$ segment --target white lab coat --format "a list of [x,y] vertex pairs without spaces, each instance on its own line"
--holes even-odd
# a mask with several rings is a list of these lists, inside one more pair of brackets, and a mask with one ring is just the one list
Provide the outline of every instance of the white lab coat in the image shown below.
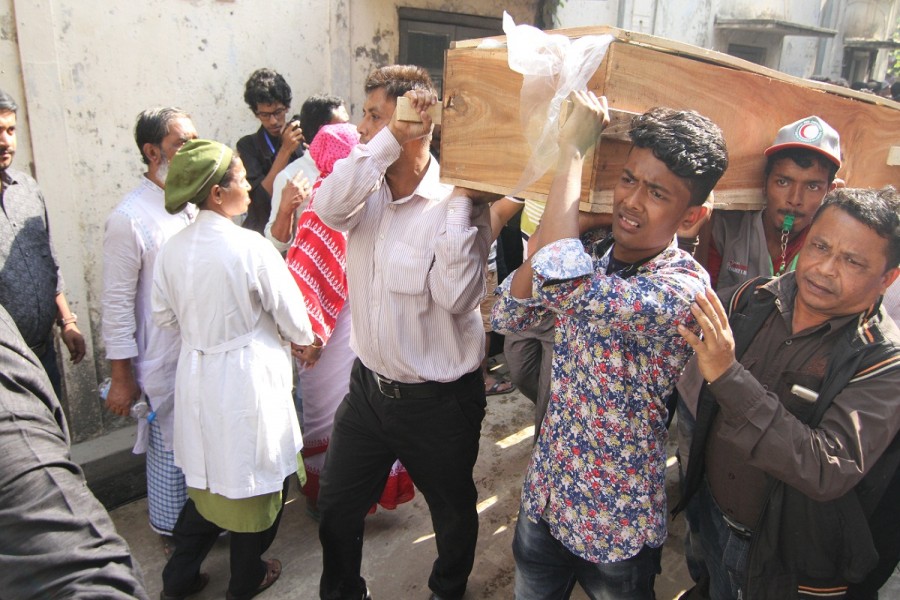
[[303,345],[313,342],[313,335],[300,292],[279,253],[258,233],[238,227],[231,220],[204,209],[193,224],[169,239],[157,257],[152,300],[154,320],[161,326],[179,328],[182,340],[175,383],[175,463],[184,470],[188,487],[206,489],[234,500],[282,490],[283,479],[296,470],[302,440],[291,395],[292,377],[288,340]]

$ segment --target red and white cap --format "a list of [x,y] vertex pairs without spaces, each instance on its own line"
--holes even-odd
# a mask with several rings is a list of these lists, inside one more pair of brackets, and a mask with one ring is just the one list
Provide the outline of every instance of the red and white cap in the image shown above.
[[774,153],[787,148],[806,148],[821,154],[840,168],[841,164],[840,138],[838,132],[818,116],[809,116],[785,126],[780,129],[772,146],[766,149],[764,153],[767,157]]

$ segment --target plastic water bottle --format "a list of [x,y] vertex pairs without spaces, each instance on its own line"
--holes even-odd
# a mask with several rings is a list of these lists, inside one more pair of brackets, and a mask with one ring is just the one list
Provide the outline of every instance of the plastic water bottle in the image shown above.
[[100,400],[104,402],[106,401],[111,385],[111,378],[107,377],[102,381],[98,387],[98,392]]
[[[152,423],[156,417],[156,413],[151,408],[148,402],[143,397],[130,407],[130,416],[138,421],[142,418],[146,418],[148,423]],[[98,391],[101,401],[105,402],[108,396],[111,385],[111,378],[107,377],[102,381],[98,387]]]
[[142,399],[132,405],[130,409],[130,414],[132,418],[136,419],[140,419],[145,417],[151,412],[149,404],[144,400]]
[[147,418],[148,423],[152,423],[156,417],[156,413],[152,409],[147,401],[143,397],[131,406],[130,413],[131,417],[137,420],[144,418]]

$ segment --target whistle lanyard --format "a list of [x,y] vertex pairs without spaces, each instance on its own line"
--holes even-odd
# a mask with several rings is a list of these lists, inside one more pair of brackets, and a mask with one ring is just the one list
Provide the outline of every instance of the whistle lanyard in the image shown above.
[[783,274],[787,271],[792,271],[796,269],[796,265],[798,260],[798,256],[796,254],[790,264],[790,267],[786,269],[786,264],[784,255],[782,256],[781,265],[777,273],[774,272],[774,267],[770,257],[770,274],[774,276],[779,276]]
[[[795,216],[790,214],[786,216],[782,226],[782,231],[780,243],[781,251],[781,257],[780,266],[778,272],[774,274],[774,265],[771,264],[771,257],[770,260],[770,272],[774,275],[780,276],[786,271],[787,263],[786,255],[790,232],[793,226]],[[796,266],[798,255],[795,256],[790,266],[790,270],[794,270]]]

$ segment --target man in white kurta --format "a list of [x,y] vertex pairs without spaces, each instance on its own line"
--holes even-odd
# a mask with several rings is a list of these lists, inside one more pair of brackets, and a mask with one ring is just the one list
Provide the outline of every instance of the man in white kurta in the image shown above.
[[151,528],[163,535],[170,535],[187,496],[183,474],[173,463],[172,438],[175,368],[181,340],[177,332],[161,329],[152,322],[150,301],[154,266],[159,250],[168,239],[193,221],[197,211],[192,204],[173,216],[164,207],[164,180],[168,162],[185,141],[197,135],[189,117],[177,108],[148,109],[139,115],[135,129],[135,138],[147,169],[136,188],[129,192],[108,217],[105,225],[102,303],[103,307],[102,330],[107,357],[111,362],[111,381],[108,404],[112,411],[123,415],[142,394],[151,406],[153,417],[139,419],[134,453],[147,453],[148,508]]

